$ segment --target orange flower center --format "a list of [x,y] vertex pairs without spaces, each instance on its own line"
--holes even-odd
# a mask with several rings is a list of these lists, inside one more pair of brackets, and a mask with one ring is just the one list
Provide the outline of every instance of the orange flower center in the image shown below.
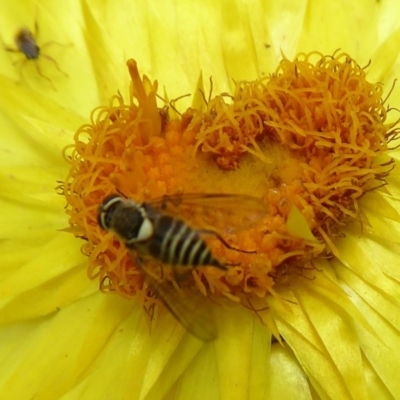
[[204,103],[203,109],[189,109],[176,119],[169,105],[158,109],[156,96],[157,82],[152,83],[145,75],[141,80],[134,60],[127,61],[132,82],[130,99],[126,104],[121,95],[113,96],[108,107],[101,107],[93,111],[91,123],[80,127],[75,136],[75,143],[65,149],[65,157],[71,167],[65,185],[71,229],[74,234],[87,240],[82,252],[89,257],[89,278],[100,279],[102,290],[115,292],[127,298],[137,297],[151,302],[144,279],[122,243],[110,233],[101,230],[97,222],[98,206],[109,193],[119,192],[138,201],[148,201],[161,196],[178,193],[235,193],[251,195],[263,200],[267,209],[265,217],[254,227],[230,236],[229,241],[242,250],[258,250],[253,254],[229,250],[215,238],[208,242],[212,253],[229,266],[227,272],[211,267],[194,270],[195,280],[202,293],[218,293],[242,302],[252,296],[262,297],[274,291],[273,286],[294,271],[300,272],[310,267],[316,258],[335,255],[334,241],[345,225],[359,217],[358,201],[366,192],[383,185],[394,164],[387,154],[389,143],[397,137],[396,123],[386,123],[388,108],[382,98],[383,85],[366,82],[366,71],[346,54],[323,55],[312,53],[299,55],[294,61],[283,59],[273,75],[258,80],[238,82],[233,95],[219,95]]

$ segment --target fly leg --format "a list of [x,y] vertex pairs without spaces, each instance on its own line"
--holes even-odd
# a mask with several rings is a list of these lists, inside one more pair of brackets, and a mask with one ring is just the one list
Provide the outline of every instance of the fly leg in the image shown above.
[[257,250],[244,250],[234,246],[230,245],[221,235],[216,232],[212,230],[204,229],[200,230],[196,231],[201,235],[207,235],[216,237],[225,247],[231,250],[243,253],[252,254],[258,253],[257,252]]

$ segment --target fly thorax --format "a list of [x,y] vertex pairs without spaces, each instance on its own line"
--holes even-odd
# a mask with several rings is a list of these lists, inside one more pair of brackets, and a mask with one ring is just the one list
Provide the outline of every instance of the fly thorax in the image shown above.
[[130,203],[129,206],[123,206],[114,211],[113,229],[118,236],[128,245],[140,241],[146,240],[146,236],[150,237],[152,234],[152,225],[141,207],[133,207]]

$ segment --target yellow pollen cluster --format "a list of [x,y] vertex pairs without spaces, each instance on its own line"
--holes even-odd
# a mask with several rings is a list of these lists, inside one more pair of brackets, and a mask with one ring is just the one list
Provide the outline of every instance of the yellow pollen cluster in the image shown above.
[[170,106],[157,107],[157,82],[153,83],[145,76],[141,80],[134,60],[127,62],[132,81],[130,100],[126,104],[121,95],[113,96],[108,107],[99,107],[92,112],[91,123],[80,127],[75,136],[75,143],[65,149],[65,158],[71,166],[64,188],[72,233],[87,240],[82,250],[89,258],[89,277],[100,281],[102,290],[115,292],[126,298],[136,298],[153,303],[143,277],[123,244],[110,233],[101,230],[97,222],[98,207],[106,195],[117,192],[140,201],[147,201],[167,194],[196,192],[249,194],[263,200],[267,209],[265,218],[253,228],[230,237],[237,248],[257,251],[254,255],[228,250],[216,239],[208,242],[212,252],[231,266],[226,272],[211,267],[195,270],[195,280],[202,293],[219,293],[243,303],[253,296],[264,297],[290,271],[301,271],[310,266],[315,258],[335,255],[334,239],[347,223],[359,217],[358,201],[366,192],[383,185],[394,164],[386,154],[390,142],[398,137],[396,124],[386,122],[389,109],[382,97],[382,85],[367,82],[365,70],[345,53],[327,56],[317,53],[299,55],[293,62],[284,58],[272,75],[253,81],[238,82],[232,95],[218,95],[205,104],[205,110],[188,109],[177,120],[170,117]]

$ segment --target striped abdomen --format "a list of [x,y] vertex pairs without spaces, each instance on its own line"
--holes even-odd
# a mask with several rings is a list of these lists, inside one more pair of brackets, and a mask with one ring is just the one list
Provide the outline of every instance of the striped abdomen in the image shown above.
[[154,224],[154,235],[147,241],[143,243],[137,244],[138,248],[144,250],[152,256],[166,264],[177,266],[177,265],[194,267],[205,266],[213,266],[226,269],[213,255],[207,245],[197,232],[180,220],[167,215],[163,215],[155,219]]

